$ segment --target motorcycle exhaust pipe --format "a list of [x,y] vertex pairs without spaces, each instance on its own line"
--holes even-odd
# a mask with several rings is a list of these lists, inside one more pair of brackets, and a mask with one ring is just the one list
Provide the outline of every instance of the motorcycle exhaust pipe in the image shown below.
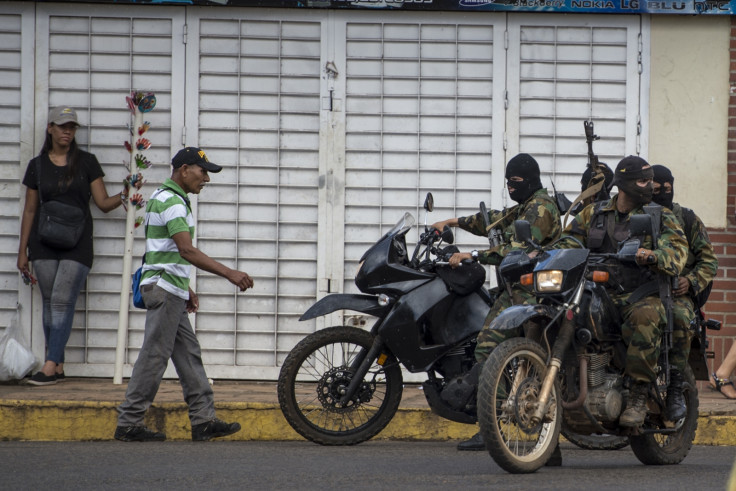
[[573,409],[582,407],[587,397],[588,387],[588,377],[587,373],[588,363],[588,358],[584,356],[580,356],[579,362],[579,375],[580,379],[579,388],[579,395],[577,399],[573,401],[562,401],[562,407],[565,409]]
[[574,333],[574,314],[572,310],[568,309],[562,322],[553,349],[552,357],[549,363],[542,385],[537,406],[534,411],[530,419],[533,425],[540,424],[548,408],[553,387],[561,366],[561,360],[567,347],[571,343]]

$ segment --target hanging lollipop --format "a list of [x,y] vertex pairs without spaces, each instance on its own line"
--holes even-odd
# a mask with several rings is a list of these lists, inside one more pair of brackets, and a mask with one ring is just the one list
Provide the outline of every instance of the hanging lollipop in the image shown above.
[[143,176],[140,172],[135,174],[130,174],[123,180],[123,184],[127,190],[128,188],[135,187],[136,189],[140,189],[145,181],[143,180]]
[[137,105],[135,101],[134,101],[132,97],[126,97],[126,102],[131,113],[135,113],[135,110]]
[[136,154],[134,158],[135,158],[136,165],[138,169],[147,169],[151,167],[152,163],[150,160],[141,154]]
[[141,99],[137,106],[139,110],[143,113],[149,112],[153,110],[156,104],[156,96],[152,93],[148,93]]
[[151,143],[148,139],[144,138],[141,138],[137,140],[136,145],[136,149],[140,151],[146,150],[151,147]]

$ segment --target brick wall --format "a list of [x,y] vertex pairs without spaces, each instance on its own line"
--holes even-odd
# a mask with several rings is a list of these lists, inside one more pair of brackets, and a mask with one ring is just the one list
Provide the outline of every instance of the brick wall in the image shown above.
[[727,211],[728,222],[726,228],[715,228],[709,229],[709,234],[719,260],[719,270],[709,300],[704,309],[708,317],[722,321],[722,328],[720,332],[710,331],[709,335],[711,340],[710,348],[715,351],[715,359],[710,362],[711,372],[714,367],[719,365],[736,337],[736,17],[731,16],[730,61],[730,84],[728,148],[727,164],[728,174]]

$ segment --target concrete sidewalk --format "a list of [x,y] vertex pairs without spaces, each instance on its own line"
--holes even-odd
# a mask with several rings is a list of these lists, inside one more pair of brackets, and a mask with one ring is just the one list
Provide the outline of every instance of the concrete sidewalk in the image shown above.
[[[38,387],[13,383],[0,385],[0,440],[60,441],[111,440],[116,426],[117,407],[124,398],[127,382],[117,386],[109,379],[75,378],[70,377],[54,385]],[[224,420],[240,422],[244,429],[227,439],[236,440],[303,440],[284,419],[279,407],[275,382],[224,381],[216,380],[213,385],[218,417]],[[417,440],[458,440],[470,437],[478,430],[476,426],[450,422],[431,413],[420,387],[414,384],[405,385],[399,411],[390,424],[374,439]],[[709,445],[736,445],[736,400],[728,400],[718,393],[708,389],[705,383],[699,383],[700,414],[695,443]],[[190,440],[190,424],[178,380],[164,380],[146,420],[148,426],[164,432],[169,440]]]

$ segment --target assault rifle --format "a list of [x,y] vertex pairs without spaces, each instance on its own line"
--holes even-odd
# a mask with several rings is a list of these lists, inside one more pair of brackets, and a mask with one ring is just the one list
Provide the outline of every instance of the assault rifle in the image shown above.
[[566,226],[569,215],[572,210],[578,209],[577,205],[580,203],[583,207],[595,202],[598,195],[605,183],[605,174],[597,156],[593,150],[593,141],[600,139],[594,132],[594,124],[592,120],[589,121],[583,121],[588,151],[588,162],[587,167],[591,168],[591,178],[587,186],[573,202],[570,206],[565,215],[563,221],[563,227]]

